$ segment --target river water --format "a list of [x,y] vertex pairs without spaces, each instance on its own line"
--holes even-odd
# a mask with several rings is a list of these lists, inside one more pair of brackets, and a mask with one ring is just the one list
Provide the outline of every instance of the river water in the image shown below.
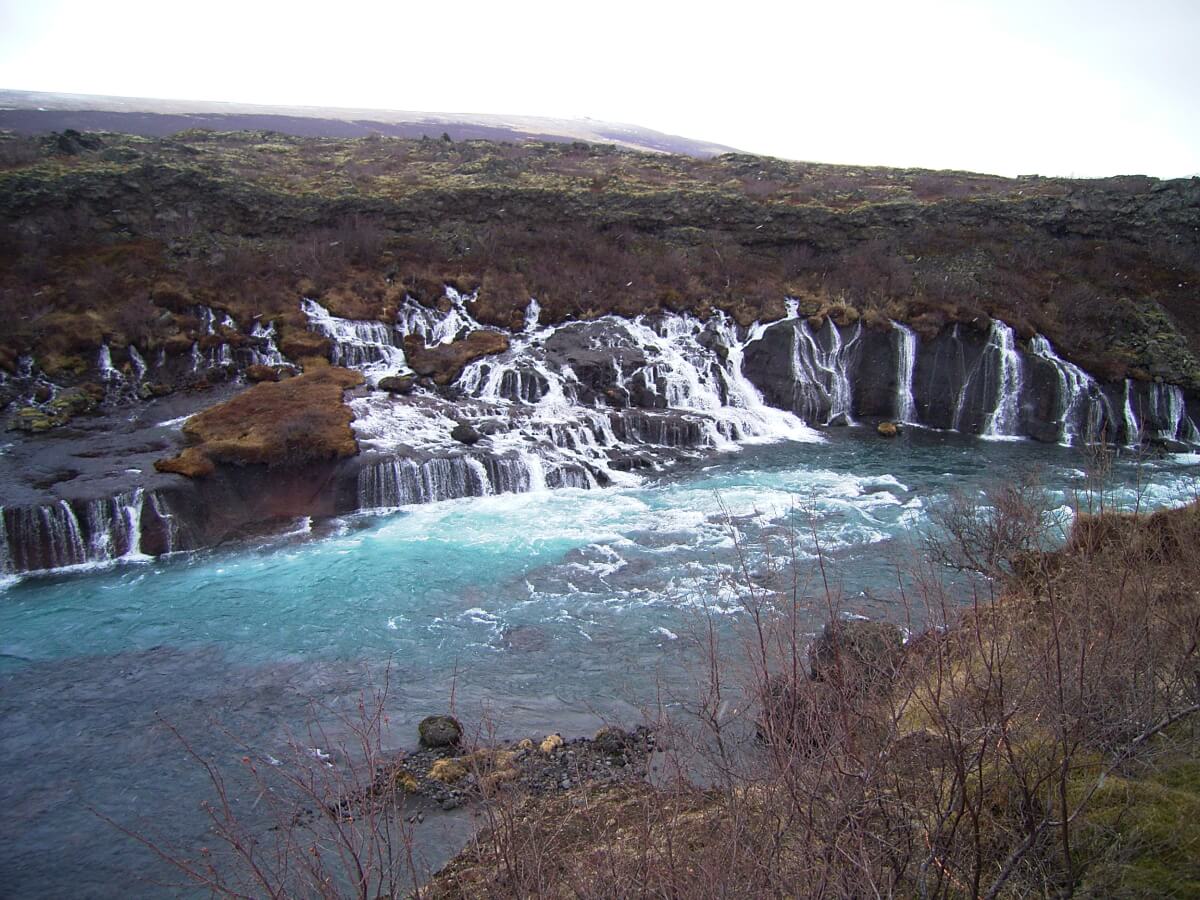
[[[1022,441],[991,441],[913,428],[891,442],[866,429],[830,429],[822,442],[758,444],[679,465],[634,484],[598,490],[567,489],[451,500],[328,522],[297,522],[294,533],[273,539],[88,572],[26,579],[0,592],[0,885],[11,896],[155,896],[163,893],[148,853],[98,819],[89,806],[120,822],[186,843],[202,840],[206,778],[161,724],[168,721],[217,765],[233,765],[243,752],[218,726],[238,736],[264,757],[282,757],[290,735],[305,725],[313,702],[337,709],[352,704],[367,681],[389,671],[390,743],[411,747],[419,718],[453,706],[470,728],[485,720],[503,738],[556,730],[584,734],[605,719],[632,724],[657,703],[670,707],[691,691],[697,626],[703,613],[734,624],[747,577],[760,581],[785,558],[796,558],[799,587],[815,633],[828,615],[825,594],[814,580],[818,541],[841,612],[906,622],[910,614],[897,600],[897,564],[911,559],[933,508],[953,490],[969,494],[1036,473],[1067,523],[1072,505],[1087,501],[1083,451]],[[1118,458],[1106,483],[1105,501],[1125,508],[1179,505],[1197,496],[1200,456],[1180,454],[1149,460]],[[461,818],[425,843],[429,866],[435,865],[463,839]]]

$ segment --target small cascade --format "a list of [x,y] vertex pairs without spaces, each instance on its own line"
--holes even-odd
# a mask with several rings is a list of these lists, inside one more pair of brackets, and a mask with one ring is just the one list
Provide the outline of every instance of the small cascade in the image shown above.
[[1173,440],[1195,443],[1200,442],[1200,435],[1194,422],[1187,414],[1183,392],[1180,386],[1162,383],[1154,383],[1149,386],[1150,392],[1150,414],[1146,417],[1152,424],[1151,436],[1160,440]]
[[97,367],[101,381],[114,386],[123,384],[124,380],[122,373],[113,366],[110,349],[107,343],[102,343],[98,354]]
[[981,435],[985,437],[1002,437],[1018,435],[1020,402],[1022,383],[1022,362],[1016,347],[1013,329],[999,320],[993,320],[981,362],[995,399],[986,417]]
[[143,497],[142,488],[108,498],[75,502],[61,500],[52,504],[4,509],[0,510],[0,541],[6,549],[8,572],[12,574],[110,562],[120,559],[133,560],[146,558],[140,553],[140,533]]
[[398,508],[403,506],[500,493],[530,491],[537,480],[527,459],[486,457],[482,459],[464,456],[436,457],[420,461],[405,457],[386,458],[365,466],[359,471],[357,495],[358,508],[365,510]]
[[[144,496],[144,502],[148,502],[155,517],[162,523],[164,531],[164,553],[170,553],[179,549],[179,526],[177,520],[163,499],[157,492],[152,491]],[[139,511],[139,537],[141,515]]]
[[136,382],[140,383],[144,381],[148,370],[148,365],[138,350],[135,345],[130,344],[128,348],[129,359],[134,372],[134,377]]
[[1055,423],[1058,429],[1058,443],[1071,445],[1081,436],[1088,442],[1098,440],[1105,423],[1112,418],[1106,399],[1093,378],[1079,367],[1062,359],[1057,355],[1049,341],[1043,335],[1035,335],[1030,342],[1030,353],[1048,362],[1055,370],[1057,377]]
[[397,312],[395,330],[401,336],[416,335],[422,338],[427,346],[449,343],[464,334],[482,327],[470,314],[465,305],[473,296],[465,297],[452,288],[447,287],[444,299],[449,306],[445,311],[425,306],[408,296]]
[[214,310],[206,306],[199,306],[197,309],[197,317],[200,321],[201,327],[205,335],[213,335],[216,333],[215,329],[216,319]]
[[276,334],[275,324],[272,320],[265,326],[260,322],[255,323],[251,332],[250,336],[256,343],[250,348],[251,364],[272,367],[286,365],[286,361],[275,342]]
[[798,411],[806,422],[818,421],[826,425],[840,422],[849,425],[854,425],[852,417],[853,395],[849,369],[854,350],[861,337],[862,330],[861,323],[856,323],[848,340],[843,340],[840,329],[828,317],[818,334],[813,332],[807,321],[799,323],[794,330],[792,370],[796,386]]
[[382,322],[367,320],[352,320],[335,317],[313,299],[303,299],[302,308],[308,319],[308,329],[332,341],[331,362],[335,365],[358,369],[375,379],[391,374],[407,371],[403,350],[396,343],[397,330]]
[[1123,443],[1131,446],[1141,442],[1141,426],[1135,413],[1132,396],[1133,392],[1132,380],[1127,378],[1124,380],[1122,425],[1123,431]]
[[913,386],[918,340],[916,333],[906,326],[893,321],[896,344],[895,354],[897,362],[896,387],[895,416],[898,422],[913,424],[917,422],[917,416]]
[[540,313],[540,306],[536,299],[531,299],[526,309],[524,317],[524,332],[529,333],[537,331]]

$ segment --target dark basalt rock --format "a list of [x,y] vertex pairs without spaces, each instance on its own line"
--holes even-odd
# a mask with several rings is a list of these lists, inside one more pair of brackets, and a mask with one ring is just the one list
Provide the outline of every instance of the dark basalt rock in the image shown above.
[[412,375],[406,375],[404,376],[390,376],[380,379],[377,385],[379,389],[390,393],[403,395],[411,393],[416,384],[416,377]]
[[451,437],[455,440],[469,446],[476,444],[484,437],[473,425],[464,422],[456,425],[451,432]]

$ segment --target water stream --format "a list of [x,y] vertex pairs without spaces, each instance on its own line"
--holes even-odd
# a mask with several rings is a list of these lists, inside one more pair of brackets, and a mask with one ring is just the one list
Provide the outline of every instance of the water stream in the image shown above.
[[[0,801],[0,870],[13,893],[105,895],[156,895],[137,878],[153,869],[148,856],[88,813],[89,804],[125,823],[152,822],[187,840],[202,840],[204,823],[195,809],[206,783],[160,726],[159,717],[176,724],[217,762],[233,765],[242,753],[209,724],[215,719],[244,737],[261,757],[282,757],[289,730],[303,727],[308,699],[335,705],[352,702],[367,675],[391,666],[393,742],[411,745],[416,720],[446,707],[453,684],[460,714],[471,723],[489,715],[503,737],[543,731],[586,732],[606,717],[628,722],[661,700],[669,706],[692,693],[697,631],[704,610],[732,623],[738,619],[742,560],[755,578],[768,579],[779,558],[798,558],[802,601],[815,632],[825,615],[825,599],[813,580],[817,541],[832,571],[837,601],[845,612],[920,624],[895,598],[896,565],[914,553],[910,540],[928,527],[930,508],[953,490],[971,492],[1039,469],[1064,517],[1084,486],[1079,452],[1029,442],[986,444],[965,436],[917,431],[891,443],[861,431],[843,431],[820,443],[783,441],[689,462],[626,486],[496,493],[410,506],[385,516],[361,515],[322,524],[300,523],[291,536],[82,574],[29,578],[0,596],[0,747],[7,764]],[[1149,463],[1118,460],[1107,501],[1153,507],[1184,502],[1195,495],[1200,456],[1183,454]],[[448,838],[430,843],[431,861],[449,848]],[[437,473],[410,473],[414,487]]]

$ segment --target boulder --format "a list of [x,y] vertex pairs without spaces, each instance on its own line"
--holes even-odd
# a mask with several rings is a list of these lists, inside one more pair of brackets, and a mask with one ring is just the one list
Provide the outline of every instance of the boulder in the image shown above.
[[614,755],[622,752],[631,746],[635,740],[634,735],[618,727],[606,726],[597,731],[592,741],[594,749],[607,754]]
[[483,436],[475,427],[468,423],[460,422],[451,430],[451,437],[455,440],[466,445],[470,446],[475,444],[481,440]]
[[378,383],[378,388],[389,393],[398,394],[410,394],[416,385],[416,377],[412,375],[405,375],[403,376],[388,376],[381,379]]
[[453,716],[443,715],[435,715],[424,718],[418,725],[419,740],[422,746],[429,748],[454,747],[460,743],[463,732],[461,724]]
[[250,365],[246,370],[246,376],[247,380],[253,383],[268,382],[276,382],[280,380],[280,371],[275,367],[258,364]]
[[877,433],[881,436],[889,438],[896,437],[899,432],[899,427],[894,423],[889,421],[879,422],[877,429]]

